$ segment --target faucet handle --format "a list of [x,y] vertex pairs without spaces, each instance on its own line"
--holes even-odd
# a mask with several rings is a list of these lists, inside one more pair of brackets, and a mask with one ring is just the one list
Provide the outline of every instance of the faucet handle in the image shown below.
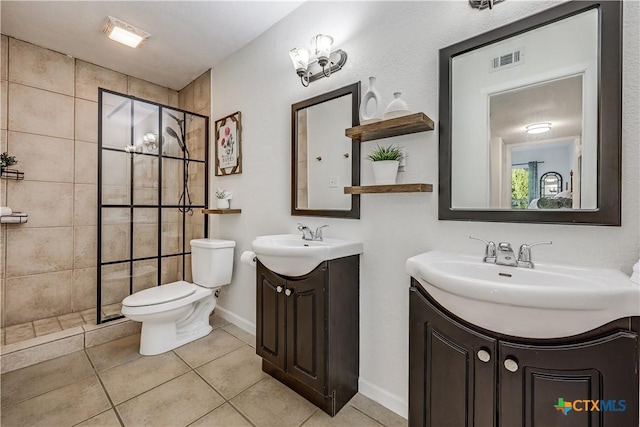
[[317,227],[315,232],[314,235],[314,240],[318,240],[322,241],[323,240],[322,229],[329,226],[330,225],[323,225],[318,227]]
[[527,244],[522,244],[519,249],[518,260],[518,265],[522,267],[534,268],[534,264],[531,259],[531,247],[539,245],[547,244],[551,245],[553,241],[543,241]]
[[485,255],[483,259],[483,262],[491,262],[495,263],[496,259],[496,246],[494,242],[493,241],[489,241],[479,238],[473,236],[469,236],[470,239],[477,240],[485,243],[486,247],[485,248]]
[[299,223],[297,224],[297,228],[300,232],[301,231],[306,228],[309,228],[301,223]]

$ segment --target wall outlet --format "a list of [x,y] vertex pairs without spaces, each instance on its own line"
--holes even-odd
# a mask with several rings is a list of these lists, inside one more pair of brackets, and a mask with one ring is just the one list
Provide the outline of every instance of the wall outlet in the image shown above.
[[405,149],[401,149],[402,155],[402,157],[400,161],[399,162],[398,172],[404,172],[406,169],[406,162],[407,154]]
[[338,176],[333,176],[331,177],[330,178],[329,187],[332,188],[337,188],[338,186]]

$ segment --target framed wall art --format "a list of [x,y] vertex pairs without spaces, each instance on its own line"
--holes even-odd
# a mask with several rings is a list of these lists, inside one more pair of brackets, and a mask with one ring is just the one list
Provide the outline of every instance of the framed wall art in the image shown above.
[[242,173],[241,131],[241,113],[238,111],[220,119],[215,122],[215,176],[221,176]]

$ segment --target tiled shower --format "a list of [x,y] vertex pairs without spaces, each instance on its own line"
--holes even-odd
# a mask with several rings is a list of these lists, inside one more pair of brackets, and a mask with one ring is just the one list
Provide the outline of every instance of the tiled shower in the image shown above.
[[[3,224],[0,234],[2,251],[0,275],[2,294],[2,344],[7,345],[45,334],[96,321],[97,253],[98,87],[209,116],[210,107],[210,73],[206,72],[180,91],[169,89],[3,35],[1,39],[1,92],[0,143],[2,152],[7,151],[20,162],[14,167],[24,172],[24,180],[18,181],[1,179],[1,205],[30,214],[27,224]],[[197,212],[190,218],[194,229],[203,229],[204,216]],[[119,307],[116,301],[102,306],[103,314],[113,313]]]

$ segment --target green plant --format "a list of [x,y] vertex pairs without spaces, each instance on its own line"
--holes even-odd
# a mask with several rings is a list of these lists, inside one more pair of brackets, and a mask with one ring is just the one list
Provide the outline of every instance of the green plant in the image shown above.
[[374,162],[379,161],[385,161],[392,160],[398,161],[402,159],[404,155],[401,149],[397,146],[392,145],[386,146],[382,146],[378,145],[376,149],[371,152],[366,158]]
[[225,189],[221,189],[217,188],[215,192],[215,197],[218,199],[224,199],[228,197],[228,194],[226,190]]
[[14,165],[18,163],[18,162],[15,157],[16,156],[9,156],[7,152],[3,152],[0,156],[0,164],[3,168],[5,167]]

